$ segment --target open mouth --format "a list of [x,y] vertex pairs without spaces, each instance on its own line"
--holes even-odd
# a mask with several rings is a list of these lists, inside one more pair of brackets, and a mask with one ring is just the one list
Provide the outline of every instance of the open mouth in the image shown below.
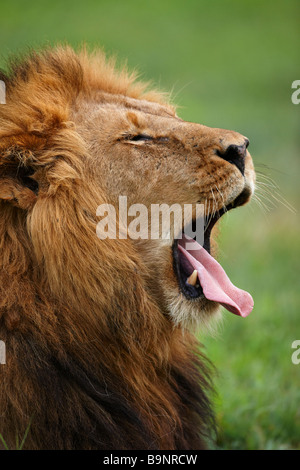
[[249,293],[233,285],[223,268],[210,254],[210,238],[213,227],[223,214],[233,208],[243,204],[245,201],[245,193],[242,198],[240,195],[234,202],[217,212],[210,218],[209,222],[204,228],[204,236],[203,245],[201,245],[194,239],[190,238],[184,231],[181,239],[174,240],[173,249],[174,270],[178,279],[179,287],[184,296],[189,300],[193,300],[201,298],[205,298],[219,303],[232,313],[245,317],[253,310],[253,299]]

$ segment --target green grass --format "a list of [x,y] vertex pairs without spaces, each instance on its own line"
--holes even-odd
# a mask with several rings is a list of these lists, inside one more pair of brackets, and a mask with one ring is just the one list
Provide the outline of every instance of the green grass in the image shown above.
[[26,429],[23,436],[21,442],[18,433],[16,433],[15,443],[15,447],[14,449],[10,449],[1,433],[0,436],[0,441],[2,444],[5,450],[22,450],[24,446],[26,440],[31,426],[32,420],[31,418]]
[[[86,0],[82,2],[43,0],[27,2],[2,0],[0,20],[1,67],[10,52],[23,51],[28,47],[67,41],[76,47],[83,41],[92,47],[100,45],[109,53],[117,54],[120,61],[127,58],[129,67],[139,69],[144,79],[151,79],[163,89],[173,89],[174,99],[179,106],[178,112],[185,120],[201,122],[209,126],[234,129],[250,138],[250,149],[257,168],[272,178],[280,188],[281,193],[298,211],[299,207],[299,107],[291,103],[291,83],[300,77],[298,54],[299,34],[298,24],[299,8],[297,0],[214,0],[196,0],[180,1],[154,0],[150,2],[114,0]],[[290,212],[284,205],[278,204],[271,196],[267,204],[270,209],[266,214],[254,201],[248,208],[238,210],[226,216],[220,238],[222,264],[234,282],[252,293],[255,301],[254,311],[246,320],[224,312],[224,324],[215,338],[199,335],[219,372],[216,384],[219,396],[215,403],[221,430],[218,445],[226,449],[273,449],[300,448],[300,367],[291,363],[291,342],[300,338],[299,267],[299,213]]]

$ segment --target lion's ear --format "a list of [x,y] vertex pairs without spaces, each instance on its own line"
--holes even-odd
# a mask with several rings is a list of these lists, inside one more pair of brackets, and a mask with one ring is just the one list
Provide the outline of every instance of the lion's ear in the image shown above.
[[22,163],[19,158],[17,162],[14,158],[8,159],[6,158],[4,163],[2,160],[0,167],[0,200],[4,200],[9,202],[14,205],[23,209],[28,209],[32,207],[36,201],[39,189],[38,183],[34,178],[35,171],[31,165],[27,163]]

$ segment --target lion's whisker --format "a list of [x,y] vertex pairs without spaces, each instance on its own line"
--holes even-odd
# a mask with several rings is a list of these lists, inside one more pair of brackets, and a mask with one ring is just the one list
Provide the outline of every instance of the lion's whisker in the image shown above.
[[220,195],[223,205],[223,208],[225,213],[229,211],[227,209],[226,207],[226,203],[225,205],[224,198],[222,192],[221,192],[216,184],[215,185],[215,186],[217,190]]
[[270,212],[270,210],[266,204],[262,201],[261,200],[257,195],[253,195],[253,200],[258,206],[262,211],[264,213]]
[[266,175],[260,174],[258,174],[257,177],[256,184],[269,184],[270,186],[279,190],[280,189],[279,187],[274,180]]
[[[277,187],[272,187],[271,185],[265,184],[261,182],[258,182],[258,187],[260,187],[260,190],[264,192],[265,196],[271,200],[271,199],[275,200],[278,204],[282,205],[286,208],[293,213],[296,213],[297,211],[294,206],[287,201],[277,189]],[[276,208],[276,203],[275,206]]]
[[272,206],[275,206],[275,204],[273,200],[272,200],[270,196],[270,192],[264,187],[260,187],[258,188],[257,188],[255,193],[256,195],[264,198],[268,203],[272,204]]

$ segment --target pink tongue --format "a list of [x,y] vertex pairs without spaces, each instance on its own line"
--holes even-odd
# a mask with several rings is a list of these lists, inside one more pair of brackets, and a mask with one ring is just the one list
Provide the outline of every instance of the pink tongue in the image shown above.
[[203,290],[204,295],[208,299],[219,303],[232,313],[245,317],[252,311],[254,303],[252,298],[249,293],[234,286],[221,266],[205,249],[194,240],[184,235],[181,241],[179,239],[178,247],[180,251],[198,273],[198,278]]

